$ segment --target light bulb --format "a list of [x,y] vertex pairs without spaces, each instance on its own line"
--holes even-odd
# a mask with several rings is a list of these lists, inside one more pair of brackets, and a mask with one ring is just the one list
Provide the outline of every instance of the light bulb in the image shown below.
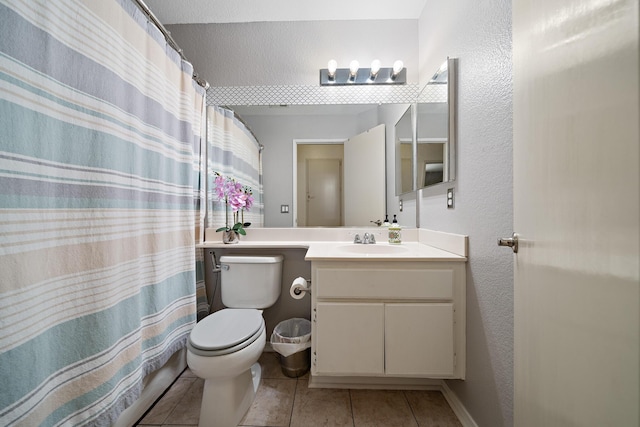
[[355,77],[359,68],[359,63],[357,60],[353,60],[350,64],[350,77],[352,80],[356,78]]
[[332,79],[336,76],[335,75],[337,68],[337,61],[333,59],[328,62],[328,74],[331,79]]
[[396,75],[400,73],[402,71],[403,67],[403,62],[402,60],[398,60],[394,62],[393,67],[393,74]]
[[377,75],[380,69],[381,64],[379,60],[375,59],[377,60],[373,60],[371,64],[370,75],[370,79],[373,80]]

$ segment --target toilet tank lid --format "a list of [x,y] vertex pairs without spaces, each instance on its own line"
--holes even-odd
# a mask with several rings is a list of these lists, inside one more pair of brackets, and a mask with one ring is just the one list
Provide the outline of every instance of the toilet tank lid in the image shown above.
[[241,255],[225,255],[220,258],[220,262],[230,264],[236,263],[249,264],[254,263],[259,264],[276,263],[280,263],[284,260],[282,255],[263,256]]

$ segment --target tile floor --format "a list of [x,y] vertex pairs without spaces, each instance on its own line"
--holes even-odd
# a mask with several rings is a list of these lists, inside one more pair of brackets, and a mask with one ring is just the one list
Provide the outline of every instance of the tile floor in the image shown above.
[[[262,380],[253,404],[239,426],[281,426],[286,427],[303,426],[307,427],[322,426],[330,427],[349,426],[402,427],[406,426],[435,427],[462,427],[440,391],[359,390],[333,389],[311,389],[307,388],[308,374],[298,379],[292,379],[282,375],[276,353],[266,351],[259,360],[262,366]],[[195,376],[187,369],[166,393],[143,418],[137,425],[141,427],[146,426],[196,426],[198,423],[203,381]]]

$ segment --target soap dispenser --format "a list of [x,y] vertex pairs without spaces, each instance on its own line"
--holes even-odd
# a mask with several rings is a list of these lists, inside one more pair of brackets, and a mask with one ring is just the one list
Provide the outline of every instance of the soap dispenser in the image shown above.
[[401,228],[397,220],[396,215],[394,215],[392,223],[389,227],[388,229],[388,233],[389,243],[392,244],[400,244],[401,242]]
[[388,218],[388,214],[386,214],[385,217],[384,221],[382,225],[384,227],[389,227],[391,225]]

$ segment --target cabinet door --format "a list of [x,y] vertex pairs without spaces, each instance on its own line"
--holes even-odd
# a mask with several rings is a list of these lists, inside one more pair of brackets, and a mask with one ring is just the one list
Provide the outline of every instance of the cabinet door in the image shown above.
[[454,312],[452,303],[399,303],[385,305],[385,344],[386,358],[385,365],[386,373],[392,375],[421,376],[452,377],[454,372]]
[[319,302],[316,306],[315,350],[316,370],[317,374],[350,375],[363,375],[382,374],[384,370],[384,305],[380,303],[339,303]]

